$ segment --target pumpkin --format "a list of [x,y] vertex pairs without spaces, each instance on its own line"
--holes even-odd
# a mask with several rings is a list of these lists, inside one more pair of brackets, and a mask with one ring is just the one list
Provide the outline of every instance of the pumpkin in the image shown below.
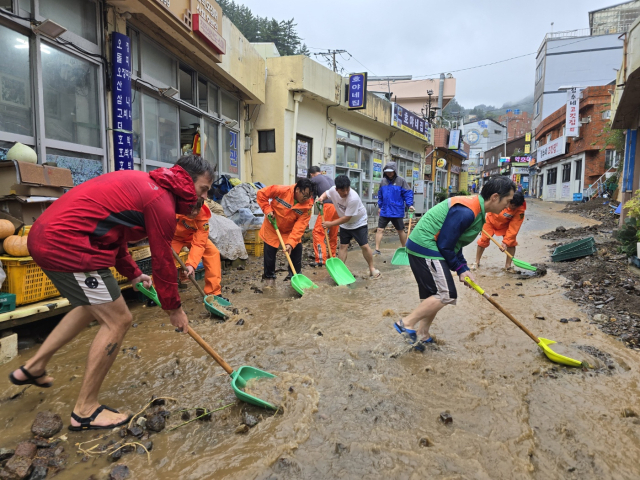
[[5,219],[0,219],[0,239],[4,239],[11,235],[15,234],[15,228],[14,224],[10,221]]
[[12,235],[4,239],[3,246],[4,249],[9,255],[19,257],[24,257],[29,256],[29,253],[27,245],[28,235],[24,235],[24,227],[21,231],[20,235]]

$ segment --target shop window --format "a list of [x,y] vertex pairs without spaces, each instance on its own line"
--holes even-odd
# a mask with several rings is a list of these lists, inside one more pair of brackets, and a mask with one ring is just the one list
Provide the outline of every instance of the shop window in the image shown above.
[[143,95],[145,159],[174,164],[177,160],[179,155],[178,120],[178,113],[177,108],[169,104],[147,95]]
[[346,130],[337,129],[337,135],[338,137],[342,137],[349,138],[349,132],[345,131]]
[[19,4],[20,8],[21,9],[28,13],[32,13],[31,0],[19,0]]
[[239,133],[226,127],[222,127],[223,135],[222,139],[223,143],[222,148],[222,158],[220,162],[221,169],[221,173],[226,173],[238,177],[240,170],[239,143],[238,141],[239,137]]
[[179,69],[179,85],[180,99],[190,104],[194,104],[192,78],[192,71],[182,66]]
[[208,112],[212,114],[218,115],[219,111],[218,104],[218,87],[210,82],[208,85]]
[[373,143],[372,139],[371,139],[364,137],[362,139],[362,145],[365,147],[372,148],[373,144]]
[[28,136],[33,136],[33,114],[31,96],[31,82],[29,57],[30,51],[29,38],[0,25],[0,130],[6,132]]
[[200,141],[201,154],[203,158],[216,167],[216,171],[219,171],[219,167],[218,160],[219,156],[218,143],[218,124],[205,117],[203,120],[203,129],[201,130]]
[[562,183],[565,183],[570,182],[571,174],[571,163],[568,163],[563,165],[562,172]]
[[574,179],[577,180],[582,180],[582,161],[580,160],[575,162],[575,167],[576,165],[575,171],[575,175]]
[[198,106],[203,112],[208,112],[208,92],[207,83],[205,79],[199,78],[198,81]]
[[42,73],[44,104],[45,128],[45,134],[47,138],[96,147],[101,147],[101,128],[99,111],[98,72],[98,67],[94,64],[51,47],[48,47],[49,53],[42,55]]
[[141,158],[140,146],[141,122],[140,107],[141,109],[141,100],[140,102],[141,95],[138,91],[132,90],[132,106],[131,110],[132,116],[132,146],[133,154],[134,158]]
[[141,44],[142,72],[144,76],[161,83],[165,87],[171,86],[177,88],[177,76],[176,74],[177,68],[176,61],[149,40],[143,37]]
[[126,34],[130,37],[131,59],[131,71],[133,76],[137,77],[140,75],[139,56],[139,33],[133,30],[128,29]]
[[346,164],[345,145],[340,144],[336,144],[336,165],[341,166],[346,166]]
[[557,168],[552,168],[547,171],[547,185],[555,185],[557,180]]
[[275,141],[275,130],[267,130],[258,132],[259,140],[259,153],[276,152]]
[[199,117],[181,109],[179,110],[180,132],[180,141],[181,149],[180,156],[185,155],[193,154],[193,149],[195,137],[199,131],[201,122]]
[[374,139],[373,144],[373,148],[376,150],[383,151],[384,148],[384,144],[382,142],[376,141]]
[[221,111],[222,115],[229,119],[239,121],[239,101],[236,99],[223,92],[221,93],[222,100]]
[[96,3],[90,0],[39,0],[39,12],[40,16],[50,19],[65,27],[71,32],[97,45],[97,26]]
[[346,160],[348,168],[359,169],[358,154],[358,148],[351,146],[346,146]]
[[606,151],[605,149],[605,169],[609,169],[616,168],[618,165],[618,155],[616,150],[611,149],[607,149]]
[[104,165],[102,156],[50,148],[46,148],[46,162],[53,163],[62,168],[70,169],[74,185],[78,185],[103,174],[104,173]]
[[360,161],[364,176],[365,179],[369,180],[371,179],[372,165],[372,152],[368,150],[363,149],[360,151],[361,157]]

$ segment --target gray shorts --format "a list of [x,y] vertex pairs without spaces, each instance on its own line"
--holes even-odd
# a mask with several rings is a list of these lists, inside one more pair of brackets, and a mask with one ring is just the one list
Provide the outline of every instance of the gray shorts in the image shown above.
[[67,298],[73,307],[105,304],[117,300],[121,295],[121,291],[117,281],[109,269],[103,269],[96,271],[81,273],[59,272],[43,270],[63,297]]

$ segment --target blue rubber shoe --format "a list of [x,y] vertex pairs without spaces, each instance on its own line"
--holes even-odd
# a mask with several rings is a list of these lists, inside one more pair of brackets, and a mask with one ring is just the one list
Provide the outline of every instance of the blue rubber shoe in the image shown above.
[[422,340],[412,347],[417,351],[420,352],[424,352],[428,344],[432,344],[435,342],[434,341],[433,337],[429,337],[428,339],[424,340]]
[[396,331],[400,334],[401,334],[406,330],[403,323],[402,319],[400,319],[398,325],[398,322],[394,322],[393,325]]
[[417,334],[415,330],[413,330],[405,328],[403,333],[402,334],[406,341],[410,344],[415,344],[417,341]]

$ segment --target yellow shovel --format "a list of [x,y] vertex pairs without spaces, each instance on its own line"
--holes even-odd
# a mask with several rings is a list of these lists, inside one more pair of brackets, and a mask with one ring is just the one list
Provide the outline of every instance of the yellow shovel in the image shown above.
[[554,351],[548,346],[557,342],[536,336],[485,292],[482,288],[472,281],[470,278],[466,277],[465,280],[471,286],[481,295],[519,327],[524,332],[540,347],[548,358],[553,362],[573,367],[579,367],[588,366],[579,361],[559,354]]

